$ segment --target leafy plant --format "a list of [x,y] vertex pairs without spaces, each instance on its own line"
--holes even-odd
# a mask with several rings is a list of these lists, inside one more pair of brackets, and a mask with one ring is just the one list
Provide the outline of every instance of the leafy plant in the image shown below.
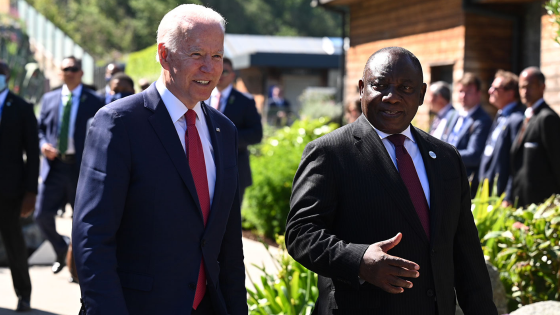
[[260,283],[255,283],[249,276],[249,278],[255,289],[247,288],[249,295],[248,303],[250,315],[267,315],[271,314],[284,315],[310,315],[318,295],[317,282],[318,278],[317,275],[304,267],[289,256],[286,250],[283,236],[278,236],[276,240],[279,245],[279,253],[278,257],[273,257],[279,268],[278,274],[271,274],[267,273],[264,267],[255,266],[263,272]]
[[139,51],[130,54],[128,57],[126,70],[128,75],[129,75],[133,78],[134,82],[138,82],[139,79],[144,78],[150,81],[155,81],[159,77],[161,70],[161,66],[156,60],[157,44],[154,45]]
[[337,125],[333,123],[328,123],[327,119],[322,118],[314,120],[301,120],[297,121],[289,127],[284,127],[273,132],[271,136],[265,138],[261,145],[252,148],[251,165],[253,176],[253,185],[246,190],[242,212],[244,229],[255,229],[261,234],[271,238],[278,234],[284,234],[289,205],[293,178],[299,164],[305,145],[309,142],[336,129]]
[[552,22],[554,22],[557,26],[556,36],[555,40],[559,45],[560,43],[560,0],[549,0],[545,5],[545,10],[546,8],[547,12],[551,17]]

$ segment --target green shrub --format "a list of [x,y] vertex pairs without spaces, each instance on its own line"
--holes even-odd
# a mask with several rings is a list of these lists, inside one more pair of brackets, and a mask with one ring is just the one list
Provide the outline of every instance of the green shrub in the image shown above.
[[299,164],[305,145],[309,142],[337,128],[336,124],[327,122],[325,118],[313,120],[305,120],[296,121],[291,127],[284,127],[273,132],[271,136],[265,138],[261,145],[252,148],[251,165],[253,176],[253,185],[246,190],[242,212],[244,229],[256,229],[259,234],[272,238],[276,235],[284,233],[287,216],[290,208],[289,204],[293,179]]
[[129,54],[127,61],[126,70],[127,73],[137,84],[139,79],[144,78],[150,81],[155,81],[159,77],[161,70],[161,65],[156,61],[157,45],[153,45],[142,50]]
[[556,33],[555,41],[559,44],[560,44],[560,0],[549,0],[545,5],[547,12],[550,16],[553,23],[555,23],[557,28]]
[[491,264],[498,268],[509,299],[508,307],[511,311],[521,306],[541,301],[560,300],[560,196],[553,196],[540,205],[532,205],[524,209],[505,208],[501,206],[502,199],[488,194],[488,183],[485,182],[473,202],[473,215],[479,231],[484,252]]
[[316,274],[308,270],[289,256],[285,248],[284,237],[280,236],[276,238],[279,245],[279,253],[278,257],[273,257],[279,266],[279,272],[276,274],[268,274],[264,268],[256,266],[265,274],[261,278],[261,283],[255,283],[249,276],[249,278],[255,289],[247,288],[249,295],[248,303],[249,305],[249,315],[267,315],[271,314],[284,315],[310,315],[318,295],[317,282],[318,278]]

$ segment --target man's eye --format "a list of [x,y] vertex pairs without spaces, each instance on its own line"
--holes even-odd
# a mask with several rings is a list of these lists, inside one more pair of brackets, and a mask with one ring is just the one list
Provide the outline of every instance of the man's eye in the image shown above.
[[412,89],[412,87],[408,86],[403,86],[403,90],[407,91],[411,91]]
[[374,83],[370,85],[375,89],[382,89],[386,87],[386,84]]
[[214,55],[213,58],[217,59],[221,59],[223,57],[220,55]]

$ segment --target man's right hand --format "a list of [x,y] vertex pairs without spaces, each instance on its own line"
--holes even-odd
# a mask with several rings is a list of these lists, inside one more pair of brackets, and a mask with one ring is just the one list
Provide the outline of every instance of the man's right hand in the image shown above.
[[58,154],[58,150],[48,143],[46,143],[41,147],[41,151],[44,156],[48,159],[50,160],[54,160],[57,156]]
[[409,281],[401,279],[401,277],[418,278],[420,266],[413,262],[394,256],[388,255],[387,252],[398,244],[399,244],[402,238],[402,234],[398,233],[395,237],[387,240],[375,243],[369,246],[364,255],[360,264],[359,277],[364,280],[380,288],[389,293],[397,294],[404,292],[404,288],[412,288],[413,284]]

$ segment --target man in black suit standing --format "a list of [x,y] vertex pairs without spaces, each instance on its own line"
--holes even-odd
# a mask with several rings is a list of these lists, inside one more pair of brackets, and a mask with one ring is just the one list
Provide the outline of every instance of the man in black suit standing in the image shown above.
[[522,101],[527,107],[521,129],[511,149],[512,161],[512,173],[513,183],[511,192],[507,194],[506,199],[509,203],[514,203],[518,197],[518,206],[524,206],[534,203],[540,203],[553,194],[560,194],[560,117],[546,103],[543,98],[545,89],[545,78],[541,71],[535,67],[526,68],[521,74],[519,81],[519,90]]
[[[28,269],[26,247],[19,218],[29,216],[33,210],[37,192],[37,184],[39,168],[39,149],[37,131],[37,122],[33,111],[33,107],[21,98],[10,92],[7,85],[10,75],[10,70],[6,62],[0,60],[0,233],[6,249],[14,287],[18,300],[16,311],[30,310],[31,284]],[[27,157],[24,162],[23,153]]]
[[369,314],[414,315],[455,314],[455,295],[466,315],[496,315],[497,311],[492,299],[492,290],[472,214],[468,180],[460,155],[453,147],[410,125],[423,101],[426,90],[420,63],[412,53],[400,47],[389,47],[376,52],[369,58],[359,85],[363,114],[358,120],[308,144],[294,180],[290,211],[287,224],[286,243],[289,253],[298,261],[319,275],[319,294],[314,313],[320,315],[333,314],[356,315]]
[[263,131],[262,126],[261,117],[256,108],[254,99],[238,91],[233,85],[236,75],[233,69],[232,62],[229,58],[223,58],[223,71],[217,86],[213,91],[211,97],[206,104],[208,104],[221,112],[234,123],[238,131],[238,160],[239,180],[240,200],[243,200],[245,189],[252,184],[252,180],[249,157],[248,145],[258,144],[262,139]]
[[58,274],[64,266],[70,238],[61,236],[56,230],[55,217],[58,210],[69,204],[73,207],[83,149],[89,121],[103,105],[101,101],[95,93],[84,86],[81,81],[83,74],[80,60],[72,56],[63,59],[61,66],[61,73],[64,84],[61,88],[50,92],[43,96],[38,126],[40,148],[44,157],[41,165],[40,176],[42,180],[39,186],[39,192],[36,204],[34,217],[39,227],[47,239],[52,244],[57,256],[56,261],[53,265],[53,272]]
[[510,161],[511,157],[510,152],[513,143],[518,133],[524,118],[523,114],[525,107],[519,102],[518,80],[518,76],[513,73],[503,70],[499,70],[496,74],[493,82],[488,92],[490,96],[489,100],[492,105],[496,107],[498,111],[487,140],[483,155],[482,154],[479,176],[480,180],[489,179],[490,189],[492,189],[495,177],[498,176],[496,184],[497,194],[500,195],[506,191],[508,183],[511,185],[509,178],[511,166]]
[[123,70],[121,66],[115,62],[112,62],[107,65],[106,70],[105,76],[106,86],[105,86],[101,89],[97,90],[97,92],[96,92],[104,103],[105,104],[107,104],[113,101],[112,99],[113,95],[111,92],[111,89],[110,82],[112,78],[115,74],[123,72]]

